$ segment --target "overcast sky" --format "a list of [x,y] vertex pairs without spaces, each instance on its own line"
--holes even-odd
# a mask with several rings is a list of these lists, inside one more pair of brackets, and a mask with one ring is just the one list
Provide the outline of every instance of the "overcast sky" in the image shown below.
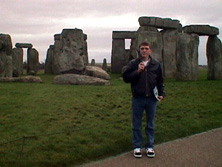
[[[49,46],[54,43],[54,34],[61,33],[64,28],[80,28],[88,37],[87,41],[88,45],[89,62],[93,59],[100,63],[105,57],[109,63],[111,58],[112,38],[112,31],[136,31],[139,27],[138,18],[142,16],[151,16],[175,19],[179,20],[183,26],[193,24],[206,24],[217,27],[222,31],[222,0],[177,0],[155,0],[151,1],[147,0],[96,0],[0,0],[0,33],[6,34],[10,34],[14,47],[16,42],[32,43],[34,48],[38,50],[40,58],[40,62],[44,62],[46,58],[46,53]],[[199,56],[199,64],[206,64],[206,51],[205,53],[207,37],[200,37]],[[222,39],[222,35],[220,33],[218,38]],[[26,49],[24,58],[26,60]]]

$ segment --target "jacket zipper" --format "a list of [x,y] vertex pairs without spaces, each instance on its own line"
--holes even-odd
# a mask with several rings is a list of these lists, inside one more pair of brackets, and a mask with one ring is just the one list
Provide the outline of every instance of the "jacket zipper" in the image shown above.
[[145,68],[145,72],[146,82],[146,96],[148,97],[149,96],[148,93],[148,81],[147,72],[147,68]]

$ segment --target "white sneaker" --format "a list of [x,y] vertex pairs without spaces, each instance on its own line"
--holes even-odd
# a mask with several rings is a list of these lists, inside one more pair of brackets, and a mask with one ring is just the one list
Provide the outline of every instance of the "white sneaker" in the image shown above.
[[147,148],[146,151],[147,157],[152,158],[156,157],[155,156],[155,152],[153,148]]
[[140,148],[135,148],[134,151],[134,157],[139,158],[143,157],[142,156],[142,153]]

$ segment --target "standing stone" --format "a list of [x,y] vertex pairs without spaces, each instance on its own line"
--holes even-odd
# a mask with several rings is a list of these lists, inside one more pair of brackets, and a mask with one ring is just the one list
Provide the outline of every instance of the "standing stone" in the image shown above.
[[54,45],[50,45],[50,46],[47,51],[46,59],[45,64],[45,74],[53,74],[52,70],[52,66],[54,53]]
[[152,53],[151,55],[154,56],[152,57],[159,61],[162,66],[163,66],[163,60],[162,56],[163,44],[162,36],[160,32],[143,31],[139,32],[138,31],[138,36],[136,40],[137,40],[136,43],[136,47],[138,50],[139,52],[139,44],[143,42],[144,41],[148,42],[151,45]]
[[95,66],[95,59],[92,59],[91,62],[91,66]]
[[107,63],[106,59],[104,58],[103,60],[102,69],[106,71],[108,70]]
[[176,63],[177,46],[178,36],[178,31],[176,30],[164,30],[161,32],[163,39],[163,58],[164,74],[166,78],[174,78],[176,75],[177,70]]
[[222,79],[222,45],[220,39],[216,36],[209,36],[207,43],[207,51],[208,69],[208,79],[211,80]]
[[32,75],[36,75],[38,71],[39,67],[39,54],[37,50],[33,48],[30,49],[30,47],[27,51],[27,67],[28,65],[27,70],[27,74]]
[[189,34],[183,33],[185,34],[179,34],[177,50],[177,72],[176,79],[179,80],[189,81],[190,80],[197,80],[198,74],[198,50],[199,40],[199,36],[195,34]]
[[57,40],[55,37],[55,40],[54,45],[50,45],[47,51],[45,65],[45,73],[48,74],[57,74],[61,73],[59,71],[59,58],[58,60],[60,53],[60,43],[59,45],[60,40]]
[[0,58],[0,77],[1,77],[4,71],[4,64]]
[[23,73],[23,49],[21,48],[13,48],[12,51],[12,56],[13,72],[13,77],[18,77],[22,75]]
[[61,42],[61,53],[59,56],[60,73],[74,73],[81,74],[83,71],[85,67],[84,60],[84,38],[83,31],[80,29],[63,29],[62,33]]
[[51,62],[52,63],[51,66],[52,74],[59,74],[60,72],[59,58],[61,53],[61,34],[55,34],[54,37],[54,45],[53,56]]
[[83,48],[83,54],[84,56],[83,57],[84,65],[87,66],[89,62],[88,61],[88,54],[87,41],[87,35],[85,34],[83,34],[84,39]]
[[13,69],[12,60],[12,56],[6,56],[5,72],[5,77],[12,77],[13,75]]
[[125,49],[125,39],[113,39],[112,42],[112,50],[111,65],[111,69],[112,73],[121,73],[122,67],[126,65],[127,65],[129,57],[128,59]]
[[132,60],[133,59],[137,58],[138,56],[138,54],[135,44],[136,39],[131,39],[130,49],[128,55],[129,59],[128,62]]
[[132,44],[135,40],[137,33],[136,31],[113,31],[112,34],[112,40],[113,38],[112,44],[112,48],[111,65],[111,71],[114,73],[121,73],[123,67],[126,66],[129,61],[130,60],[134,57],[132,48],[132,52],[125,49],[125,39],[131,39],[131,44],[130,48],[132,45]]
[[58,74],[70,73],[83,74],[84,72],[85,66],[88,65],[88,60],[87,41],[87,35],[82,33],[84,32],[80,29],[74,28],[76,29],[63,29],[62,33],[60,34],[55,34],[54,37],[54,44],[53,48],[49,49],[46,56],[48,57],[46,62],[47,66],[46,73]]
[[[6,34],[0,34],[0,77],[12,76],[12,66],[11,63],[12,65],[11,59],[12,61],[12,44],[10,35]],[[11,71],[11,74],[8,73],[10,73]]]

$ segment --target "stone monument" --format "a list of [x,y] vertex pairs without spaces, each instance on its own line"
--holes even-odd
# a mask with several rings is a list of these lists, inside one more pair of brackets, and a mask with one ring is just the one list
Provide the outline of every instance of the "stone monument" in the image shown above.
[[6,34],[0,34],[0,77],[12,77],[13,68],[12,63],[12,44],[10,35]]
[[[140,26],[138,30],[134,32],[130,32],[124,31],[113,31],[113,35],[111,65],[111,71],[114,73],[121,73],[123,68],[132,58],[136,58],[139,56],[138,52],[139,48],[139,44],[143,41],[147,42],[151,45],[152,51],[152,56],[160,62],[163,68],[163,73],[166,78],[175,78],[178,80],[197,80],[198,74],[198,56],[199,36],[208,36],[207,48],[208,70],[208,79],[222,79],[221,75],[222,71],[221,66],[222,68],[221,48],[222,48],[220,40],[217,36],[219,33],[219,29],[208,25],[189,25],[182,27],[179,20],[174,20],[169,18],[149,17],[140,17],[138,21],[139,21]],[[131,39],[131,44],[129,54],[126,54],[127,50],[125,48],[125,39]]]

